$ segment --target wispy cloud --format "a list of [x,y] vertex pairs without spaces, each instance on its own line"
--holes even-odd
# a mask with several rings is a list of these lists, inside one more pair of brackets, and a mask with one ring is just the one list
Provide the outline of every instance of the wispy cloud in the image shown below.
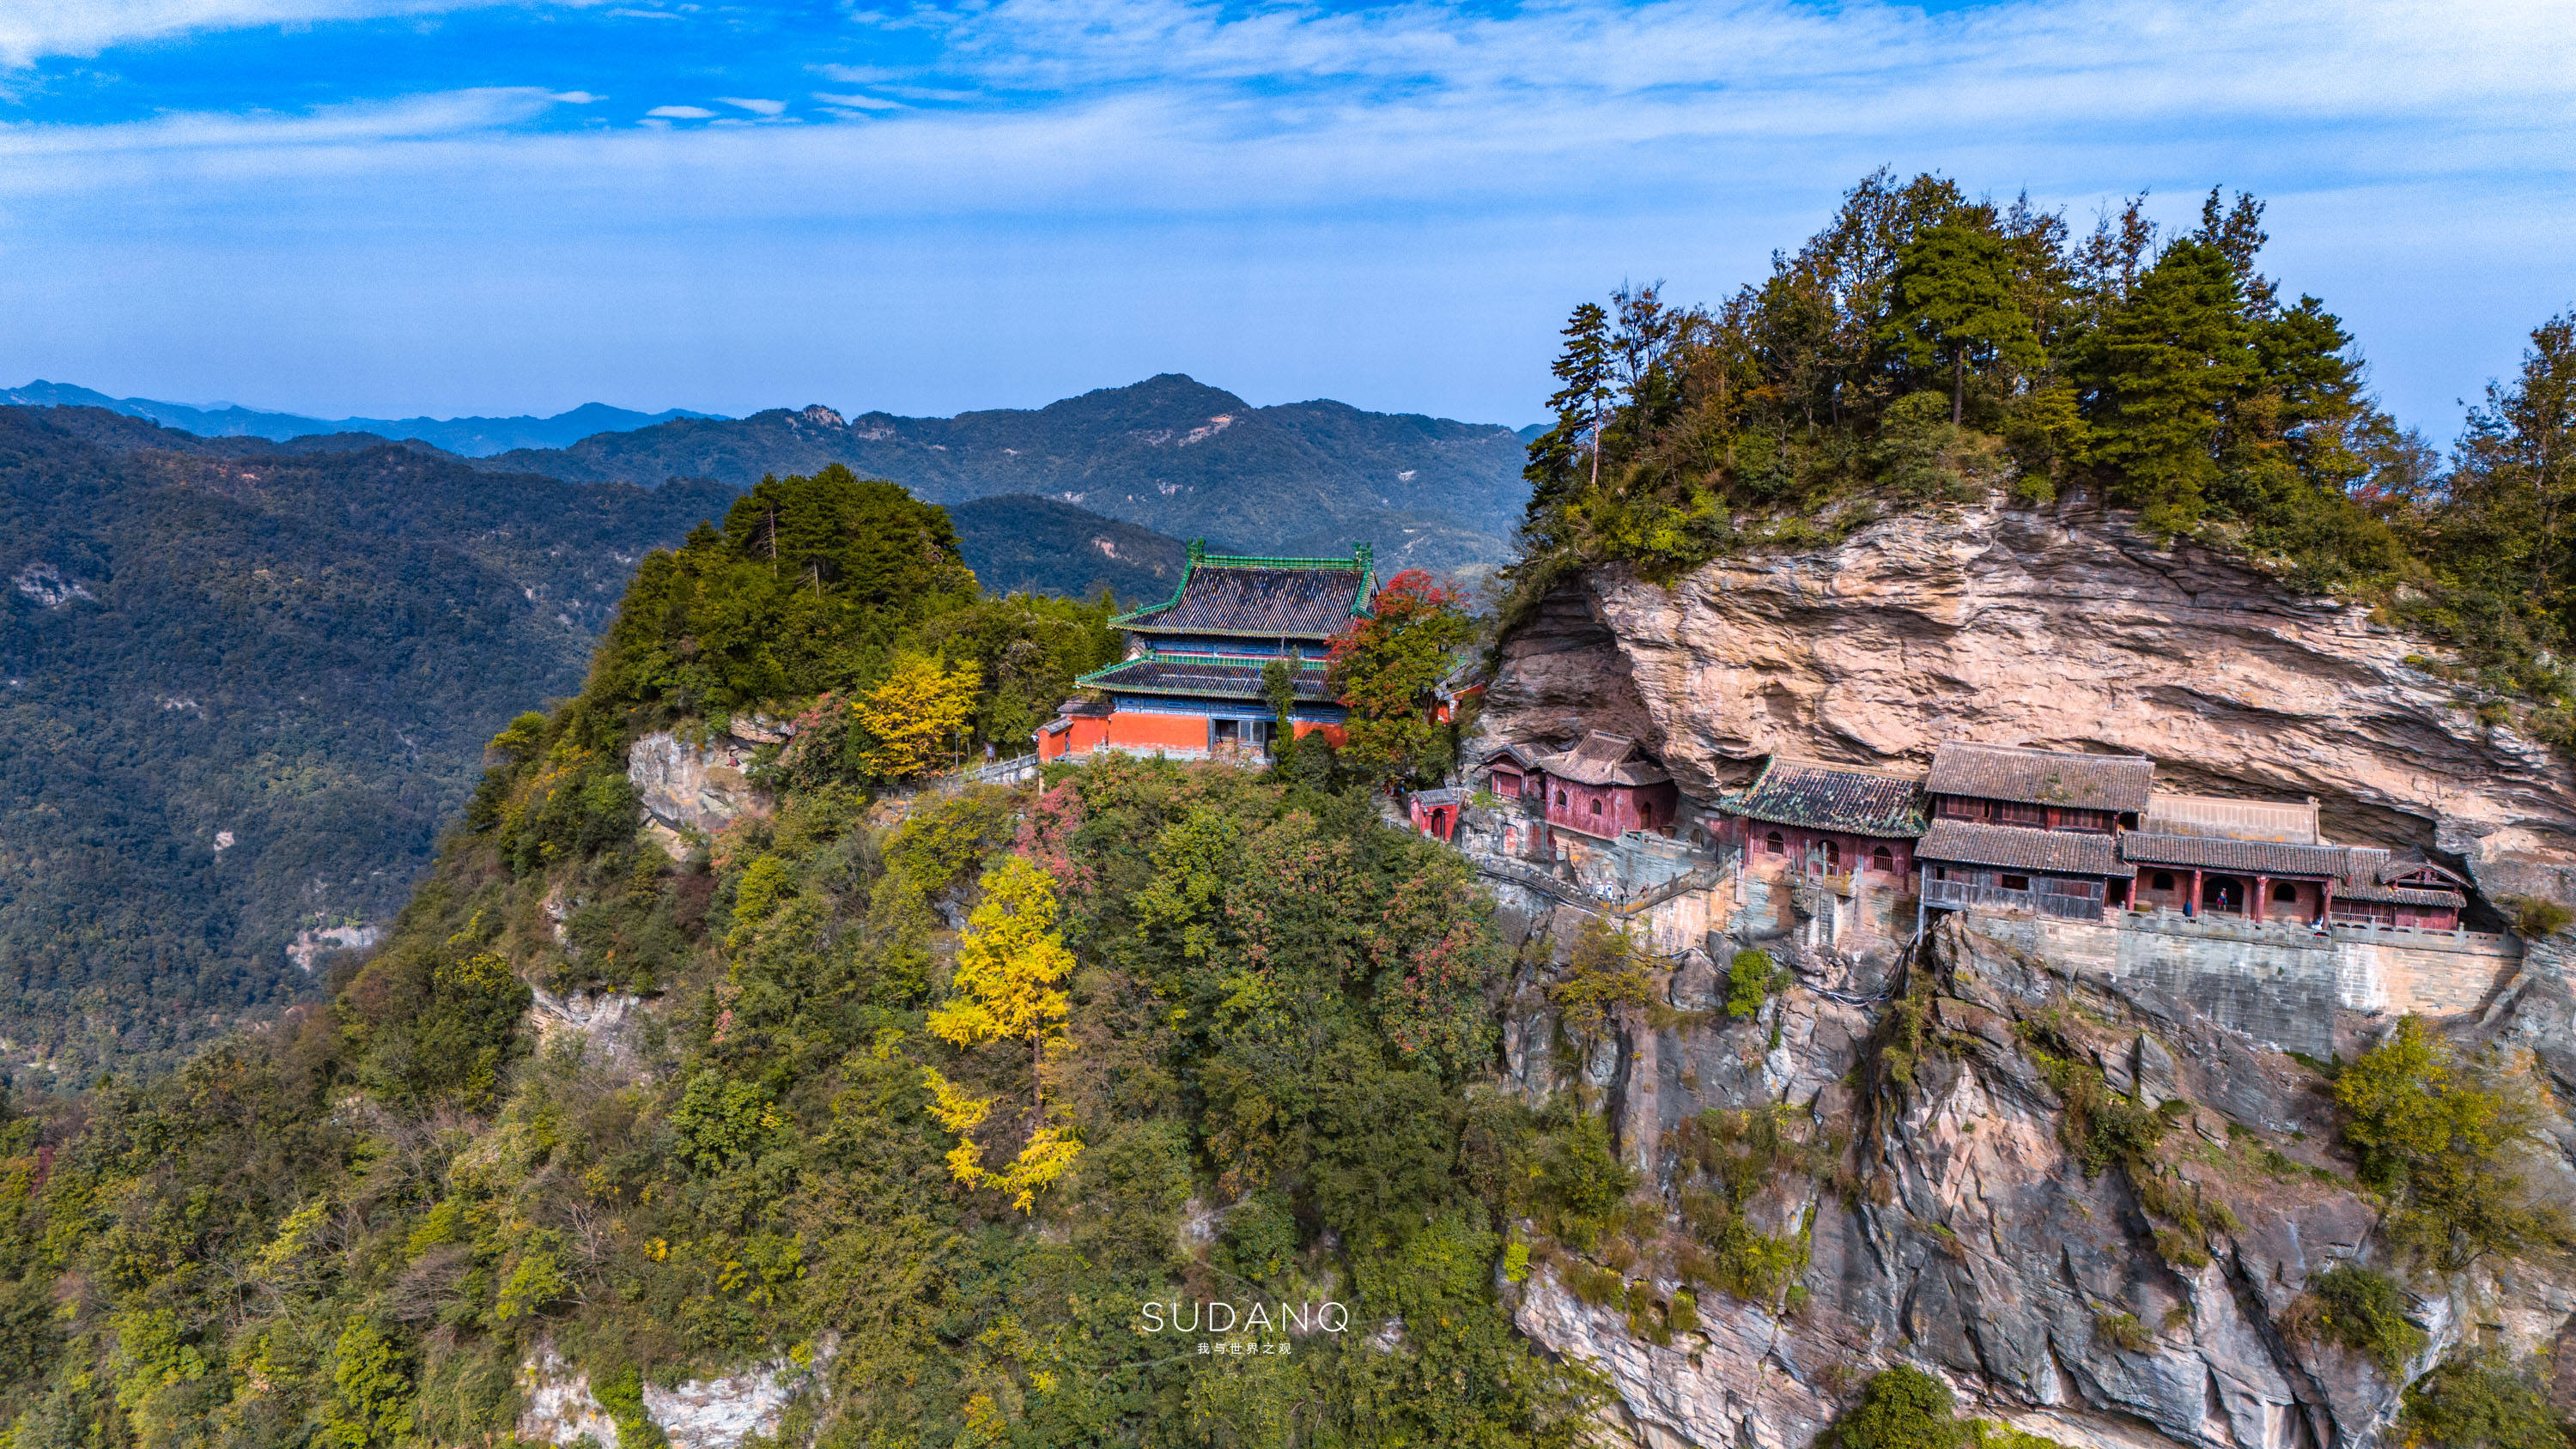
[[117,45],[203,31],[413,15],[483,8],[506,0],[9,0],[0,7],[0,66],[22,67],[52,55],[87,56]]
[[716,97],[723,104],[736,107],[764,117],[774,117],[783,114],[787,108],[786,101],[774,99],[729,97]]
[[717,115],[714,111],[696,106],[672,104],[653,107],[646,113],[649,117],[657,119],[707,119]]

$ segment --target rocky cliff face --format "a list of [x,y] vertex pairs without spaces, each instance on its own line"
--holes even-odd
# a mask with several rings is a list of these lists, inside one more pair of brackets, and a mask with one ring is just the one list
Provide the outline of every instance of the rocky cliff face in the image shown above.
[[1496,737],[1552,745],[1584,728],[1625,729],[1650,743],[1689,790],[1702,796],[1748,777],[1757,759],[1775,749],[1862,764],[1924,763],[1942,739],[2151,754],[2161,783],[2190,790],[2323,801],[2323,822],[2341,839],[2427,846],[2468,862],[2490,891],[2576,896],[2576,776],[2541,743],[2479,721],[2448,684],[2416,663],[2429,647],[2333,602],[2286,597],[2265,576],[2193,546],[2159,549],[2115,514],[2021,512],[1992,506],[1882,520],[1828,550],[1714,562],[1666,587],[1611,570],[1558,593],[1507,642],[1484,718]]
[[[2406,1277],[2427,1346],[2398,1374],[2301,1328],[2301,1296],[2333,1265],[2391,1266],[2375,1208],[2334,1153],[2335,1113],[2321,1074],[2220,1027],[2185,1002],[2027,955],[1949,919],[1900,967],[1885,972],[1790,951],[1800,981],[1745,1022],[1708,1010],[1724,986],[1696,952],[1659,979],[1659,1011],[1632,1013],[1610,1043],[1574,1061],[1533,989],[1506,1035],[1513,1075],[1528,1094],[1597,1092],[1659,1224],[1633,1237],[1620,1293],[1604,1295],[1596,1262],[1545,1250],[1512,1304],[1517,1324],[1540,1345],[1599,1367],[1615,1387],[1623,1427],[1639,1445],[1805,1449],[1877,1367],[1908,1361],[1947,1378],[1970,1411],[2085,1449],[2184,1444],[2220,1449],[2330,1449],[2390,1442],[2403,1383],[2472,1337],[2520,1353],[2551,1349],[2576,1332],[2576,1280],[2545,1266]],[[1788,1290],[1758,1301],[1701,1288],[1697,1329],[1660,1334],[1640,1326],[1685,1287],[1673,1264],[1689,1249],[1690,1150],[1676,1147],[1702,1113],[1776,1109],[1844,1152],[1831,1170],[1784,1173],[1747,1204],[1746,1217],[1807,1255]],[[2462,1045],[2533,1046],[2563,1100],[2576,1080],[2567,1049],[2566,950],[2550,945],[2485,1016],[2452,1024]],[[2050,1049],[2169,1124],[2144,1160],[2089,1164],[2068,1121],[2068,1068],[2050,1066]],[[2561,1200],[2576,1194],[2563,1154],[2576,1132],[2557,1120],[2554,1159],[2533,1164]],[[1567,937],[1567,921],[1541,917],[1540,932]]]
[[[2576,1283],[2563,1265],[2401,1272],[2427,1346],[2395,1374],[2304,1329],[2302,1294],[2337,1263],[2394,1269],[2378,1206],[2352,1185],[2326,1078],[2138,978],[2022,950],[1952,920],[1901,957],[1839,954],[1787,922],[1755,932],[1661,961],[1657,1002],[1576,1059],[1534,973],[1505,1029],[1512,1074],[1532,1098],[1573,1093],[1599,1105],[1660,1224],[1610,1254],[1542,1250],[1512,1309],[1533,1340],[1604,1369],[1639,1445],[1804,1449],[1877,1367],[1909,1361],[1946,1377],[1971,1411],[2085,1448],[2335,1449],[2392,1442],[2403,1383],[2466,1342],[2576,1359]],[[1858,763],[1922,765],[1945,738],[2154,755],[2162,784],[2216,793],[2320,800],[2328,833],[2353,842],[2424,846],[2467,864],[2486,891],[2576,899],[2576,777],[2540,743],[2480,721],[2421,657],[2427,646],[2334,603],[2285,597],[2262,575],[2196,548],[2160,549],[2114,516],[1987,509],[1889,519],[1817,552],[1715,562],[1666,588],[1613,570],[1560,590],[1507,639],[1481,727],[1489,738],[1550,747],[1593,727],[1644,739],[1698,799],[1743,781],[1774,750]],[[1787,1289],[1756,1299],[1705,1290],[1689,1332],[1668,1317],[1691,1238],[1692,1126],[1716,1113],[1778,1110],[1841,1156],[1779,1178],[1744,1206],[1745,1219],[1806,1254]],[[2575,1201],[2576,999],[2564,935],[2541,942],[2478,1010],[2440,1023],[2459,1048],[2527,1053],[2554,1098],[2547,1149],[2532,1166],[2559,1201]],[[2148,1158],[2126,1165],[2087,1159],[2057,1055],[2170,1122]],[[1752,1021],[1726,1019],[1721,962],[1737,947],[1767,948],[1798,977]],[[2347,1059],[2389,1024],[2345,1011],[2332,1028]],[[1563,963],[1575,908],[1531,900],[1539,921]]]

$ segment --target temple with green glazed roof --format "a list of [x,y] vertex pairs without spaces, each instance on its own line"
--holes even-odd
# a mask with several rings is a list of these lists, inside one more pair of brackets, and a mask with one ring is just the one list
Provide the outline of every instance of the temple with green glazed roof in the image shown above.
[[1279,659],[1295,661],[1292,720],[1296,735],[1322,732],[1338,744],[1346,712],[1332,697],[1324,675],[1331,638],[1368,615],[1377,584],[1370,545],[1361,544],[1346,558],[1289,558],[1209,554],[1202,539],[1192,541],[1182,578],[1169,598],[1112,619],[1131,641],[1128,658],[1078,678],[1085,695],[1065,702],[1056,718],[1038,732],[1039,753],[1044,760],[1086,755],[1102,749],[1188,757],[1267,756],[1276,726],[1276,711],[1261,687],[1264,667]]

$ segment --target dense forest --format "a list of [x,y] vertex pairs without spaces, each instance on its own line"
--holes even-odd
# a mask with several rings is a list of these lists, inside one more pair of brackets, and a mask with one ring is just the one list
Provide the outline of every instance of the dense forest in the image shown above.
[[[827,1442],[847,1445],[1050,1443],[1572,1444],[1593,1399],[1583,1377],[1528,1353],[1495,1305],[1491,1276],[1513,1211],[1587,1211],[1619,1170],[1591,1119],[1546,1117],[1478,1082],[1496,1039],[1487,994],[1512,964],[1462,860],[1380,822],[1373,792],[1315,747],[1278,775],[1141,761],[1052,776],[1040,792],[923,793],[889,813],[880,791],[934,762],[906,753],[912,725],[948,712],[1003,719],[1117,645],[1084,605],[983,595],[957,560],[944,516],[892,487],[835,471],[761,484],[679,548],[645,560],[578,698],[501,731],[467,820],[373,959],[342,969],[334,1002],[234,1037],[152,1086],[103,1085],[77,1108],[10,1123],[0,1198],[0,1412],[15,1445],[486,1443],[516,1422],[519,1365],[543,1343],[581,1367],[628,1443],[653,1443],[639,1388],[770,1356],[812,1366],[830,1388]],[[744,710],[797,712],[806,726],[768,766],[778,806],[679,861],[644,837],[618,762],[639,730]],[[1141,1300],[1333,1301],[1365,1330],[1311,1333],[1219,1372],[1135,1324]],[[531,989],[638,991],[660,1004],[632,1040],[538,1037]],[[1229,1203],[1193,1245],[1182,1220],[1194,1201]],[[820,1397],[787,1430],[816,1427]]]
[[0,409],[0,861],[0,1032],[14,1067],[34,1063],[78,1086],[102,1069],[160,1069],[234,1024],[319,988],[289,963],[285,947],[302,928],[390,918],[475,782],[483,741],[516,711],[571,690],[637,556],[722,505],[731,490],[606,488],[476,472],[367,437],[296,449],[245,439],[216,444],[91,409]]
[[2320,298],[2290,295],[2258,265],[2267,236],[2259,200],[2210,192],[2195,227],[2167,235],[2135,199],[2079,237],[2060,213],[1971,199],[1952,180],[1878,172],[1854,186],[1828,227],[1714,308],[1673,303],[1646,285],[1577,308],[1565,329],[1552,427],[1530,446],[1532,501],[1514,581],[1524,604],[1572,569],[1615,560],[1664,578],[1726,553],[1823,545],[1892,510],[1957,506],[1999,493],[2016,508],[2080,502],[2132,510],[2155,537],[2189,536],[2260,562],[2294,590],[2342,595],[2461,648],[2469,683],[2545,738],[2576,746],[2575,680],[2561,662],[2576,612],[2576,544],[2567,512],[2576,484],[2576,322],[2561,316],[2535,328],[2521,373],[2490,386],[2449,459],[2374,403],[2355,341]]

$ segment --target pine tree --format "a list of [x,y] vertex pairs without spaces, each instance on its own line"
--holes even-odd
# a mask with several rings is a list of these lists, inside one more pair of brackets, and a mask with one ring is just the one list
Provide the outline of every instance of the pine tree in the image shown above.
[[2502,589],[2517,592],[2553,622],[2549,632],[2561,638],[2569,631],[2569,596],[2576,560],[2565,539],[2576,504],[2576,313],[2550,319],[2532,332],[2519,373],[2510,383],[2490,382],[2483,406],[2471,409],[2457,451],[2450,483],[2454,515],[2445,524],[2444,550],[2449,567],[2463,576],[2489,578]]
[[2089,359],[2097,437],[2093,455],[2115,472],[2115,497],[2142,509],[2149,529],[2169,535],[2190,528],[2202,517],[2209,488],[2217,476],[2216,448],[2229,403],[2255,383],[2258,373],[2235,268],[2224,251],[2188,237],[2167,248],[2092,340]]
[[2002,238],[1965,220],[1950,220],[1928,228],[1902,249],[1889,289],[1890,313],[1879,329],[1879,341],[1911,367],[1923,371],[1946,361],[1952,388],[1952,424],[1964,422],[1965,379],[1972,365],[1981,371],[1999,364],[2030,372],[2042,364],[2042,351],[2033,325],[2019,305],[2012,251]]
[[[1577,463],[1590,450],[1591,475],[1598,476],[1599,429],[1613,398],[1613,358],[1608,315],[1597,303],[1585,302],[1576,306],[1561,334],[1567,341],[1550,369],[1561,385],[1547,402],[1556,419],[1555,426],[1530,443],[1524,477],[1533,487],[1533,497],[1557,504],[1573,494],[1586,476]],[[1533,507],[1533,518],[1544,510]]]

